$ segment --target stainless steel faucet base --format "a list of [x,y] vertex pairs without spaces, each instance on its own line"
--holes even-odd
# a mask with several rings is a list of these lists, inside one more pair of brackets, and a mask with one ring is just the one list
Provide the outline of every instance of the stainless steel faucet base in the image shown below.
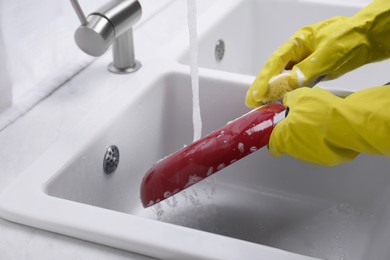
[[135,64],[134,67],[122,68],[117,68],[114,64],[113,62],[109,63],[107,67],[108,70],[113,73],[118,74],[128,74],[133,73],[139,70],[142,66],[142,64],[137,60],[135,60]]

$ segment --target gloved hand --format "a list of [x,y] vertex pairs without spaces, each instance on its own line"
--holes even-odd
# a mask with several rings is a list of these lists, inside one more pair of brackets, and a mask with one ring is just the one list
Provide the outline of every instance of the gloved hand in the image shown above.
[[367,89],[354,93],[345,98],[341,98],[323,89],[317,87],[311,88],[301,88],[288,93],[284,96],[283,103],[290,109],[287,117],[277,124],[270,137],[269,150],[273,156],[279,156],[286,153],[295,158],[318,164],[330,166],[353,160],[359,153],[372,154],[382,154],[390,157],[390,115],[389,111],[390,103],[390,86],[382,86]]
[[[390,57],[390,0],[375,0],[352,17],[335,17],[300,29],[286,42],[273,53],[260,72],[247,93],[246,104],[250,107],[256,107],[280,98],[287,92],[300,87],[306,86],[311,87],[321,80],[327,80],[336,78],[356,68],[368,63],[381,60]],[[270,81],[272,77],[276,76],[286,69],[291,70],[287,76],[277,80]]]

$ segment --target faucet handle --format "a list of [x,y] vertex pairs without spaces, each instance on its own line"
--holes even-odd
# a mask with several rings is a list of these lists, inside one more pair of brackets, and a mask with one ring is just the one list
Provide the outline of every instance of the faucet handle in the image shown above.
[[103,54],[107,49],[113,41],[115,36],[115,29],[107,18],[99,13],[93,13],[89,15],[87,19],[79,4],[78,0],[70,0],[74,10],[76,13],[82,25],[75,31],[74,37],[75,41],[79,48],[89,55],[97,57]]
[[82,26],[86,26],[88,23],[87,19],[83,11],[82,10],[80,5],[78,1],[76,0],[70,0],[70,1],[75,12],[79,19]]

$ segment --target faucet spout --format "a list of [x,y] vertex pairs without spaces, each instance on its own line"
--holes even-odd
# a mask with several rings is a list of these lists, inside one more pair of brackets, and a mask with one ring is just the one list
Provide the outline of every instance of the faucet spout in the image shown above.
[[137,0],[120,0],[122,1],[113,0],[103,6],[96,11],[92,13],[86,18],[77,0],[70,0],[75,11],[81,23],[79,27],[75,32],[75,41],[81,50],[90,55],[96,57],[100,56],[113,44],[113,62],[108,65],[108,69],[112,72],[121,74],[124,73],[131,73],[136,71],[141,67],[141,63],[135,59],[133,32],[133,26],[142,17],[142,10],[141,6]]

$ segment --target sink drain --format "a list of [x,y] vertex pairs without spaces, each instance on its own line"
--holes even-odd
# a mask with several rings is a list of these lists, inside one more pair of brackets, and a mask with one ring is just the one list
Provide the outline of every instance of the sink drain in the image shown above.
[[119,158],[120,156],[118,147],[116,145],[112,145],[108,147],[104,156],[103,167],[105,173],[108,174],[112,174],[117,168],[119,164]]
[[225,44],[223,40],[221,39],[217,41],[215,47],[215,57],[216,61],[221,62],[223,58],[225,53]]

